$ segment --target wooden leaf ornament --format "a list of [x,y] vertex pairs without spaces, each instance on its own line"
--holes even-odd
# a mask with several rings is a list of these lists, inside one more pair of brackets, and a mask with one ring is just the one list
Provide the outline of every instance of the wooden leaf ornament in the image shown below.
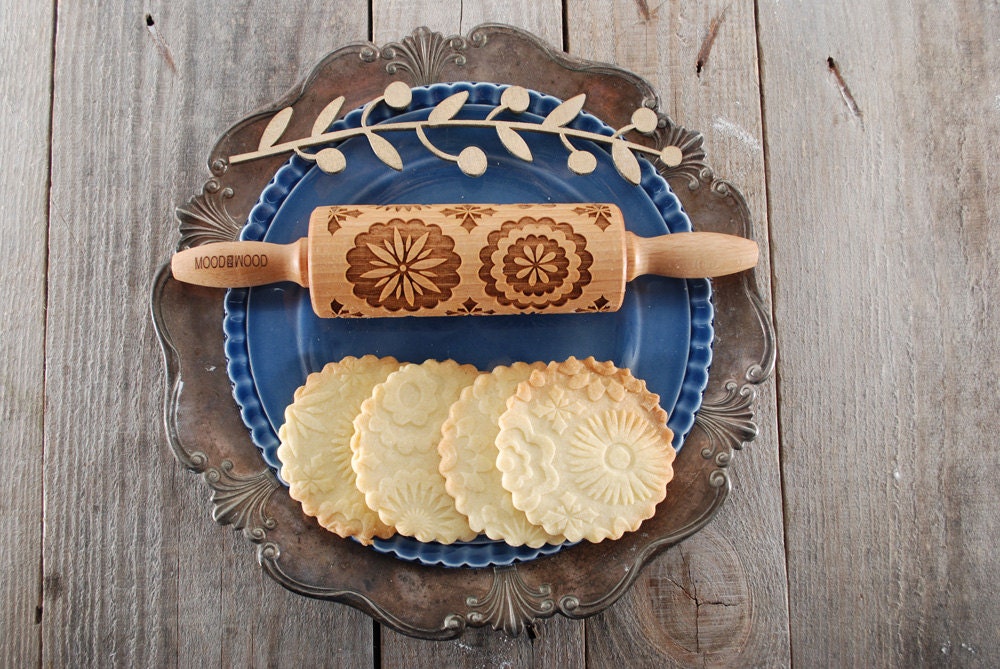
[[531,162],[533,157],[527,142],[516,132],[508,126],[502,125],[498,125],[496,128],[498,136],[504,146],[511,154],[520,159],[527,162]]
[[627,180],[633,184],[638,185],[641,180],[641,169],[637,159],[624,141],[614,141],[612,144],[612,158],[617,171]]
[[292,107],[286,107],[274,115],[265,128],[262,134],[258,150],[268,149],[274,145],[287,128],[291,119],[293,112]]
[[312,129],[311,135],[316,136],[325,133],[337,117],[345,101],[344,96],[339,96],[328,104],[320,113],[315,120]]
[[563,102],[554,109],[546,118],[541,125],[548,128],[563,127],[574,119],[581,111],[586,100],[586,94],[580,94]]
[[402,160],[400,155],[393,145],[386,139],[374,133],[367,133],[367,138],[375,155],[384,163],[397,171],[402,170],[403,165]]
[[434,125],[446,122],[454,117],[462,108],[468,98],[468,91],[461,91],[450,96],[437,105],[431,112],[428,118],[429,124]]

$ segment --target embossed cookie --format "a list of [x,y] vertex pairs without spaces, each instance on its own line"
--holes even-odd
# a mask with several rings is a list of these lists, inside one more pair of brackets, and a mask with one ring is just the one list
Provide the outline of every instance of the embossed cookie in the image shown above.
[[654,514],[656,505],[665,498],[675,453],[671,445],[672,433],[666,426],[667,415],[658,405],[659,397],[646,389],[645,383],[611,364],[572,358],[563,363],[552,363],[543,371],[535,371],[519,387],[499,421],[497,466],[502,473],[502,485],[511,492],[514,506],[524,511],[528,519],[552,534],[563,534],[569,541],[616,539]]
[[315,517],[323,527],[343,537],[355,537],[363,543],[370,543],[373,537],[388,538],[395,530],[380,521],[377,514],[369,508],[357,488],[351,463],[352,455],[351,442],[354,432],[353,420],[359,413],[362,402],[370,396],[374,387],[400,368],[400,363],[392,357],[382,358],[368,355],[361,358],[348,357],[340,361],[327,364],[321,371],[308,376],[305,384],[296,390],[293,403],[286,408],[284,425],[279,430],[280,445],[277,452],[282,464],[281,475],[289,484],[291,497],[300,502],[305,513]]
[[525,514],[514,507],[510,492],[502,487],[500,471],[495,467],[498,451],[495,443],[499,430],[498,419],[506,410],[507,401],[514,393],[520,383],[528,379],[532,372],[544,370],[547,364],[540,362],[532,364],[518,362],[510,366],[497,367],[490,373],[479,376],[472,385],[464,389],[459,400],[453,404],[442,428],[442,439],[438,447],[441,458],[440,471],[445,478],[447,491],[454,498],[457,509],[467,516],[472,529],[486,534],[491,539],[504,541],[515,546],[526,545],[536,548],[548,543],[559,544],[566,539],[560,535],[550,535],[540,527],[529,522]]
[[439,470],[438,445],[441,439],[441,427],[448,415],[449,408],[459,397],[463,389],[473,383],[479,373],[474,367],[450,361],[441,362],[430,360],[420,364],[404,365],[374,389],[371,397],[362,403],[361,412],[354,421],[355,433],[352,443],[353,455],[352,464],[357,476],[357,484],[369,507],[377,511],[382,522],[395,527],[398,532],[423,542],[434,541],[446,544],[475,538],[476,532],[471,529],[467,518],[457,510]]

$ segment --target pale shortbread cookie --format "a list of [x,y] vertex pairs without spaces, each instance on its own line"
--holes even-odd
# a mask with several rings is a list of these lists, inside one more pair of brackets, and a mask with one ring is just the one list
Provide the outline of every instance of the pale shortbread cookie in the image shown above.
[[659,397],[646,389],[645,383],[611,364],[572,358],[562,363],[551,363],[546,370],[533,372],[527,381],[520,384],[506,411],[499,419],[500,431],[496,443],[500,453],[497,462],[504,488],[511,492],[514,506],[524,511],[528,519],[553,534],[563,534],[569,541],[616,539],[654,514],[656,505],[665,498],[675,453],[671,445],[672,433],[666,426],[667,415],[659,405]]
[[351,444],[354,452],[352,464],[357,476],[357,484],[369,507],[377,511],[382,522],[395,527],[398,532],[424,542],[435,541],[446,544],[475,538],[476,532],[471,529],[467,518],[456,509],[454,501],[447,492],[444,478],[440,473],[438,447],[441,437],[441,427],[448,415],[449,408],[459,397],[463,389],[472,384],[479,373],[474,366],[429,360],[421,364],[404,365],[374,389],[371,397],[362,403],[361,410],[354,422],[355,434]]
[[504,541],[514,546],[527,545],[536,549],[548,543],[557,544],[565,542],[563,535],[550,535],[540,527],[529,522],[525,514],[514,507],[510,493],[501,485],[501,475],[496,466],[498,451],[495,443],[499,430],[498,419],[505,412],[507,402],[522,381],[526,381],[532,372],[546,369],[544,362],[530,364],[518,362],[510,366],[501,366],[477,378],[473,384],[462,391],[461,398],[453,404],[442,428],[442,439],[438,447],[441,458],[440,471],[445,478],[447,491],[454,498],[457,509],[467,516],[472,529],[485,534],[491,539]]
[[353,420],[359,413],[362,402],[371,396],[373,388],[401,366],[395,358],[383,358],[367,355],[361,358],[347,357],[340,361],[327,364],[321,371],[308,376],[305,384],[296,390],[293,403],[285,410],[285,422],[279,431],[280,445],[277,452],[282,464],[281,475],[289,484],[290,496],[300,502],[305,513],[316,518],[322,526],[342,537],[354,537],[363,543],[370,543],[373,537],[387,538],[394,534],[394,529],[380,521],[377,514],[366,505],[363,495],[358,491],[351,462],[352,456],[351,442],[354,432]]

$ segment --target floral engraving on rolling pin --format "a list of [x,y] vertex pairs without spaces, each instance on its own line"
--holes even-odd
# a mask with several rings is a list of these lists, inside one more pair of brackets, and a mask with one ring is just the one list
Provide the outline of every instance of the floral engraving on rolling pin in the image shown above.
[[612,213],[611,209],[607,204],[591,203],[574,208],[573,211],[578,214],[589,217],[602,232],[612,225]]
[[461,221],[460,225],[470,233],[477,225],[479,220],[485,216],[490,216],[496,213],[493,208],[470,204],[465,204],[441,210],[444,215],[453,217]]
[[344,222],[349,218],[356,218],[362,214],[360,210],[347,207],[336,206],[328,208],[328,224],[327,228],[331,235],[336,233]]
[[495,313],[495,311],[491,309],[487,309],[479,305],[477,301],[470,297],[465,300],[457,309],[452,310],[448,310],[444,313],[449,316],[460,315],[491,315]]
[[561,306],[579,297],[591,280],[590,267],[594,258],[586,249],[586,238],[574,231],[572,225],[546,217],[538,219],[524,217],[517,221],[508,221],[487,236],[487,244],[481,251],[479,277],[485,284],[486,293],[496,299],[500,304],[526,310],[536,310]]
[[346,275],[357,297],[366,301],[370,306],[394,312],[403,309],[410,311],[433,307],[451,298],[452,290],[461,282],[457,271],[462,260],[454,251],[454,239],[442,233],[441,227],[416,219],[404,220],[396,218],[384,223],[377,223],[355,237],[355,245],[347,254],[348,269]]

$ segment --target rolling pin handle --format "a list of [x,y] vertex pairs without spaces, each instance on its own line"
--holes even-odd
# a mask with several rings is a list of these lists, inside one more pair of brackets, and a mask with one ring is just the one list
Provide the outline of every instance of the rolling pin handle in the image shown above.
[[626,281],[630,281],[641,275],[650,274],[680,278],[707,278],[724,276],[753,268],[758,263],[759,249],[754,241],[737,236],[710,232],[681,232],[646,239],[628,232],[626,238]]
[[197,285],[213,287],[247,287],[264,285],[281,281],[290,281],[308,288],[308,239],[302,238],[290,244],[242,241],[213,243],[189,248],[175,253],[171,261],[172,274],[176,280]]

